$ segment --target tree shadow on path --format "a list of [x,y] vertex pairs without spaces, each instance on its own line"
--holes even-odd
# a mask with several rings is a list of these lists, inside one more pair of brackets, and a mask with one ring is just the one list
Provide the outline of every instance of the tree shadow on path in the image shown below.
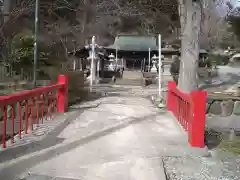
[[88,143],[92,141],[96,140],[109,134],[119,130],[127,127],[130,125],[140,123],[140,122],[152,119],[159,114],[155,113],[150,115],[138,118],[133,118],[129,121],[121,123],[111,127],[98,132],[92,134],[86,137],[81,139],[62,146],[56,148],[48,149],[50,150],[40,155],[36,155],[28,159],[21,160],[8,167],[4,168],[0,171],[0,179],[3,180],[15,180],[19,174],[26,172],[29,168],[30,168],[40,163],[50,159],[58,156],[62,154],[70,151],[80,146]]

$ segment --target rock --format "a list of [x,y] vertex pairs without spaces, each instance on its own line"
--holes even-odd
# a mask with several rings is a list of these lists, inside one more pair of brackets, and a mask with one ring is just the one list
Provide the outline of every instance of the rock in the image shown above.
[[240,115],[240,101],[236,101],[234,104],[233,113],[235,115]]
[[209,113],[217,115],[221,115],[222,114],[221,109],[221,105],[219,101],[215,101],[210,107]]
[[[216,79],[218,80],[212,80],[212,85],[221,85],[223,82],[223,80]],[[225,80],[228,81],[229,81],[229,79]]]
[[224,116],[230,116],[232,114],[234,106],[234,102],[231,100],[227,100],[229,101],[225,101],[221,102],[221,108],[223,117]]

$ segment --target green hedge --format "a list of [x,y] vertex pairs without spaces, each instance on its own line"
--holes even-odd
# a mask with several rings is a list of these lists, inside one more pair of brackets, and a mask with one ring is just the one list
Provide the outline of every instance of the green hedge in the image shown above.
[[218,55],[214,55],[212,54],[208,56],[209,60],[211,61],[213,65],[227,65],[229,62],[229,57],[228,56]]
[[73,104],[74,103],[82,100],[86,100],[88,98],[89,94],[88,89],[87,90],[84,86],[84,72],[80,71],[76,71],[78,72],[67,72],[67,73],[69,80],[69,104]]
[[87,91],[84,87],[84,72],[80,71],[65,71],[60,67],[55,66],[51,66],[47,68],[43,71],[48,75],[52,82],[57,82],[58,76],[61,74],[67,74],[69,79],[69,103],[72,104],[80,100],[84,100],[84,99],[88,98],[88,89]]

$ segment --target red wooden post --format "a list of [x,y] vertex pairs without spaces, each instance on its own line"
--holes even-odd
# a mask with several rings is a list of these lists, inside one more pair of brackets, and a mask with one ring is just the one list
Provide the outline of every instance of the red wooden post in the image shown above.
[[6,142],[7,128],[7,108],[8,107],[4,106],[2,111],[3,115],[3,119],[2,130],[2,147],[5,148],[6,148]]
[[59,75],[58,80],[58,84],[61,84],[62,86],[59,90],[58,92],[57,107],[58,112],[66,112],[68,107],[68,77],[65,75]]
[[168,83],[168,92],[167,103],[167,107],[168,111],[172,111],[174,109],[172,109],[174,106],[174,98],[172,94],[172,91],[175,87],[176,89],[176,83],[173,81],[169,82]]
[[188,137],[190,139],[188,139],[191,146],[194,147],[204,148],[205,146],[204,140],[205,124],[206,114],[205,116],[206,108],[206,104],[207,92],[205,91],[193,91],[191,94],[192,100],[193,98],[192,112],[193,114],[189,124]]

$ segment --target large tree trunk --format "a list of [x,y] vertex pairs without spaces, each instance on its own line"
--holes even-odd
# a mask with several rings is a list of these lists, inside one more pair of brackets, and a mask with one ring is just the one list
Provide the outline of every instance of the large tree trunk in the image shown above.
[[179,0],[179,6],[181,26],[182,31],[181,48],[181,57],[179,81],[178,87],[184,92],[190,92],[198,88],[197,81],[197,73],[199,54],[199,38],[200,34],[201,16],[201,6],[200,2],[193,2],[192,0],[188,0],[184,2],[184,0]]

